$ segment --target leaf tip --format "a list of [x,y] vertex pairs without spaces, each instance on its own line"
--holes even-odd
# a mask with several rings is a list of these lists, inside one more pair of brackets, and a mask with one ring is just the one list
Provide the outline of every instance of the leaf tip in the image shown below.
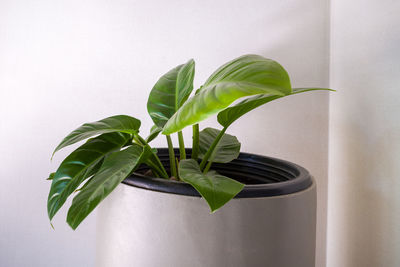
[[74,232],[78,226],[79,225],[73,225],[69,224],[69,225]]
[[55,176],[55,172],[51,173],[50,173],[49,177],[45,180],[53,180],[54,176]]
[[210,214],[214,214],[218,209],[219,211],[219,208],[211,208],[210,206]]
[[78,227],[82,220],[78,222],[77,221],[77,220],[70,218],[67,214],[67,221],[66,219],[67,224],[71,227],[71,229],[75,231],[77,227]]

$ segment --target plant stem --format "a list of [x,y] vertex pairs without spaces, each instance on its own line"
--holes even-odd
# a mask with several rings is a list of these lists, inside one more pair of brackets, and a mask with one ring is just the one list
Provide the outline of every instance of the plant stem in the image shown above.
[[138,134],[136,134],[137,137],[140,142],[145,145],[149,145],[148,144],[145,140],[146,139],[144,139]]
[[[168,179],[169,178],[168,174],[165,169],[158,156],[154,153],[153,153],[156,160],[156,162],[147,161],[146,164],[153,168],[157,173],[160,177]],[[143,147],[146,146],[150,147],[146,141],[138,134],[135,134],[134,137],[133,137],[136,142]]]
[[180,158],[181,160],[186,159],[186,155],[184,141],[183,135],[181,130],[180,132],[179,130],[178,135],[179,144]]
[[178,181],[181,181],[181,178],[179,176],[179,162],[177,158],[175,158],[176,162],[174,163],[176,163],[177,171],[177,177],[176,177]]
[[167,179],[169,178],[167,174],[164,174],[162,170],[155,164],[152,162],[146,162],[147,166],[148,164],[150,168],[160,177]]
[[203,172],[205,174],[208,172],[212,164],[212,161],[209,161],[206,166]]
[[161,177],[162,177],[160,172],[154,164],[148,163],[147,166],[148,164],[148,168],[149,166],[152,172],[155,176],[156,177],[160,178]]
[[194,124],[192,127],[193,133],[193,137],[192,135],[193,140],[192,147],[192,154],[191,158],[197,161],[198,160],[199,146],[199,124]]
[[205,155],[203,159],[200,164],[200,168],[201,170],[204,169],[204,168],[207,163],[207,162],[214,151],[220,140],[224,134],[226,130],[226,127],[224,127],[220,132],[208,150]]
[[158,156],[159,155],[155,155],[156,160],[157,164],[160,168],[161,170],[161,174],[163,178],[169,179],[169,176],[160,160]]
[[135,134],[134,136],[133,134],[132,141],[135,141],[133,142],[141,146],[145,146],[144,145],[139,139],[137,134]]
[[176,178],[177,178],[177,173],[175,161],[175,155],[173,146],[171,138],[169,135],[166,135],[166,137],[168,145],[169,157],[170,161],[171,175],[172,176]]

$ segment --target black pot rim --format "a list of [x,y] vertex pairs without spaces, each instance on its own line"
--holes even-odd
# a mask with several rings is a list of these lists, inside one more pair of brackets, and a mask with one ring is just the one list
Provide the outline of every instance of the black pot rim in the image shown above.
[[[240,177],[252,176],[260,180],[268,180],[268,183],[246,184],[242,191],[234,197],[237,198],[251,198],[279,196],[296,193],[308,189],[313,183],[313,179],[306,169],[294,163],[287,161],[271,157],[248,153],[240,153],[239,157],[231,162],[224,164],[215,163],[212,168],[225,175],[233,170],[237,170],[241,173]],[[200,197],[200,194],[189,184],[181,182],[146,176],[137,172],[135,172],[122,182],[127,185],[148,190],[188,196],[195,196]],[[168,148],[158,148],[158,154],[163,162],[167,163],[168,155]],[[192,149],[186,149],[187,154],[190,155]],[[147,168],[142,166],[140,169],[144,170]],[[178,150],[174,149],[177,156]]]

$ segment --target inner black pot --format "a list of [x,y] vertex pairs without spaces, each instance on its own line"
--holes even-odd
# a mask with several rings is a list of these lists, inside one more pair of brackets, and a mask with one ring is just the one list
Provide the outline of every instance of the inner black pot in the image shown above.
[[[246,153],[240,153],[239,157],[231,162],[223,164],[213,163],[211,168],[221,174],[245,184],[245,186],[241,192],[234,197],[236,198],[248,198],[278,196],[299,192],[308,188],[313,184],[312,179],[308,171],[302,167],[293,163],[275,158]],[[143,164],[130,176],[123,181],[124,184],[155,191],[191,196],[196,196],[200,197],[199,193],[189,184],[182,182],[146,176],[144,174],[149,168]],[[169,156],[167,148],[158,148],[158,156],[168,172],[169,170]],[[191,149],[186,149],[187,158],[190,158],[191,153]],[[175,148],[175,155],[179,155],[179,150]]]

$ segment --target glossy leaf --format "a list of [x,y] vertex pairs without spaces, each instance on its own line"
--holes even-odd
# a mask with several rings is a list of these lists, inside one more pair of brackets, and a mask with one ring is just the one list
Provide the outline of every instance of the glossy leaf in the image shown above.
[[270,85],[279,87],[285,94],[289,94],[291,91],[290,79],[285,69],[277,62],[271,59],[268,59],[258,55],[251,55],[244,55],[226,63],[215,71],[205,82],[201,90],[205,90],[209,86],[224,81],[246,82],[261,86]]
[[252,110],[266,103],[282,97],[277,95],[267,94],[263,94],[261,95],[257,95],[253,97],[248,98],[240,102],[235,105],[224,110],[219,113],[217,117],[219,122],[222,126],[227,127],[243,115]]
[[[271,94],[263,94],[261,95],[257,95],[253,97],[248,98],[238,103],[231,107],[229,107],[222,111],[218,115],[218,121],[222,126],[227,127],[243,115],[252,110],[262,105],[282,97],[284,96],[273,95]],[[292,93],[290,95],[311,91],[318,90],[328,90],[332,91],[334,90],[323,88],[294,88]]]
[[151,128],[149,136],[144,140],[148,143],[149,143],[157,137],[162,130],[162,128],[157,126],[158,125],[155,125]]
[[178,66],[161,77],[157,82],[150,93],[147,105],[148,112],[157,127],[163,127],[168,120],[188,98],[193,89],[193,84],[195,65],[194,61],[191,59],[186,63]]
[[143,149],[138,145],[135,144],[121,151],[114,152],[106,158],[100,169],[93,177],[89,184],[83,188],[74,198],[71,206],[68,212],[67,219],[68,224],[75,230],[85,217],[107,196],[114,190],[116,186],[126,178],[135,168],[139,166]]
[[53,178],[48,198],[48,213],[50,221],[65,202],[69,195],[73,193],[84,180],[93,175],[96,170],[95,166],[107,154],[121,148],[130,138],[129,134],[117,133],[107,133],[91,139],[70,154],[60,165]]
[[[210,158],[212,162],[222,163],[226,163],[231,161],[239,156],[241,144],[236,137],[225,133],[220,140],[217,145],[212,156]],[[207,151],[218,135],[221,131],[217,129],[211,128],[206,128],[200,132],[199,137],[199,158],[203,158]]]
[[138,132],[141,123],[138,119],[125,115],[118,115],[116,116],[109,117],[102,120],[90,123],[86,123],[81,126],[72,132],[66,137],[62,141],[57,147],[53,153],[53,154],[62,148],[80,141],[93,136],[108,133],[115,132],[119,132],[133,134]]
[[[90,178],[86,180],[84,184],[79,188],[74,191],[74,193],[78,192],[82,190],[89,185],[89,184],[92,180],[94,176],[91,176]],[[100,162],[96,165],[98,166],[96,172],[97,174],[97,172],[100,168],[103,162],[103,161]]]
[[275,61],[255,55],[247,55],[238,58],[224,65],[212,74],[196,95],[186,101],[182,106],[168,121],[164,127],[163,134],[168,135],[181,130],[185,127],[199,122],[218,112],[226,108],[236,100],[243,97],[262,94],[286,95],[291,93],[290,79],[287,73],[283,67]]
[[242,190],[245,185],[225,176],[221,175],[214,171],[210,171],[205,174],[201,172],[199,165],[196,161],[192,159],[187,160],[182,160],[179,165],[179,174],[181,179],[186,182],[192,185],[200,194],[207,202],[212,212],[214,212],[224,205]]

